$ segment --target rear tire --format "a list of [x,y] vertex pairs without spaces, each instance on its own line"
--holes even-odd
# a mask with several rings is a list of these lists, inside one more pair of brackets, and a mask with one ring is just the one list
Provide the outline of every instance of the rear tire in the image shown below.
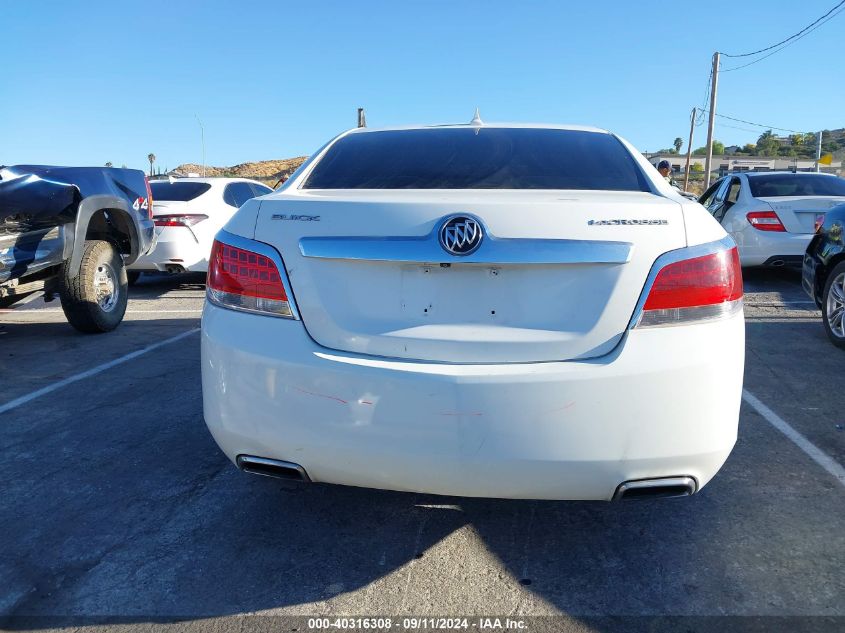
[[828,336],[832,343],[841,348],[845,349],[845,262],[839,262],[828,276],[823,293],[821,306],[824,326]]
[[60,298],[63,310],[69,323],[79,331],[87,333],[99,333],[111,331],[120,324],[126,311],[128,296],[128,280],[122,256],[110,242],[99,240],[85,241],[83,256],[78,275],[71,277],[65,263],[60,278]]

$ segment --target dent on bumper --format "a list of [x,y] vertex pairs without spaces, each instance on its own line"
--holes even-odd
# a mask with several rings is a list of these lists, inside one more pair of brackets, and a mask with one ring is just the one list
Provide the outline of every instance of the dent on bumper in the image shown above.
[[743,366],[744,324],[741,314],[726,321],[692,326],[633,331],[611,355],[590,361],[507,365],[453,365],[358,357],[320,347],[309,338],[301,322],[239,313],[207,304],[203,315],[202,372],[205,420],[213,436],[231,460],[241,453],[300,463],[313,481],[463,496],[566,499],[610,499],[619,483],[633,479],[682,475],[694,476],[700,489],[719,470],[736,440]]

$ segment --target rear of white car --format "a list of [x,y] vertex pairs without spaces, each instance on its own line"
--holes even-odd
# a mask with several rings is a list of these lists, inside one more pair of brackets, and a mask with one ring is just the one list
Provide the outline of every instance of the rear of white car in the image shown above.
[[276,194],[247,204],[218,235],[211,261],[203,326],[203,387],[205,421],[223,451],[244,470],[323,482],[451,495],[521,498],[582,499],[689,494],[698,490],[717,472],[735,443],[742,378],[744,332],[739,265],[733,243],[699,205],[682,199],[651,175],[648,164],[616,136],[591,128],[472,126],[350,132],[334,140]]
[[702,202],[737,243],[741,264],[745,266],[800,266],[807,247],[816,229],[823,221],[825,213],[833,207],[845,202],[845,180],[828,174],[780,172],[751,172],[726,176],[702,196]]
[[151,182],[153,202],[153,217],[156,228],[156,246],[152,251],[129,266],[127,270],[141,272],[206,272],[214,236],[229,220],[240,206],[253,197],[270,193],[272,189],[255,181],[227,178],[173,178],[165,180],[155,180]]

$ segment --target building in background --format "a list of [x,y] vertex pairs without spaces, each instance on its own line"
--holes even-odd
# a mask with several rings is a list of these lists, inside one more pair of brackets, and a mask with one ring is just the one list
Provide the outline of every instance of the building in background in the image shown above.
[[[737,156],[730,154],[712,156],[713,175],[720,177],[730,172],[755,171],[792,171],[811,172],[816,170],[815,159],[781,157],[749,156]],[[676,179],[678,175],[683,175],[686,164],[686,154],[647,154],[646,158],[655,167],[662,160],[668,160],[672,166],[672,172]],[[692,156],[690,162],[690,175],[703,175],[705,166],[705,156]],[[843,161],[835,161],[830,165],[821,165],[821,172],[841,175],[843,166]]]

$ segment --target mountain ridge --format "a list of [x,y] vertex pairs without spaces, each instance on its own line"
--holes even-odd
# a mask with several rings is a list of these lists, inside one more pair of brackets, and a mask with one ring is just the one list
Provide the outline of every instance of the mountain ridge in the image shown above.
[[203,166],[195,163],[185,163],[168,172],[169,175],[182,176],[187,176],[189,173],[203,175],[207,177],[225,177],[248,178],[268,183],[272,186],[279,180],[290,176],[308,157],[303,156],[289,158],[247,162],[227,167],[211,166],[207,165]]

